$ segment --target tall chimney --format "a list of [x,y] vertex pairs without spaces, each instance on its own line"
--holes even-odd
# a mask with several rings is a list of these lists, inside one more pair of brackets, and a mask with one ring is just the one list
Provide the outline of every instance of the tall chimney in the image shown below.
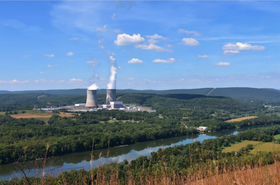
[[96,94],[97,90],[87,90],[87,94],[86,107],[92,108],[96,108],[98,107],[97,98]]
[[116,101],[116,89],[107,89],[106,104],[110,104],[110,102],[112,102]]

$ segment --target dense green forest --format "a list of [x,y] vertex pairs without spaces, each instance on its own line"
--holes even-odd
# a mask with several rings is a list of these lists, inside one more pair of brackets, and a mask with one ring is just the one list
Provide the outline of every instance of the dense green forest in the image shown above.
[[[0,116],[0,164],[4,164],[23,160],[31,160],[44,157],[46,146],[49,145],[48,156],[60,155],[68,153],[86,151],[92,149],[92,143],[94,139],[94,148],[98,149],[128,144],[135,144],[133,143],[177,136],[188,135],[198,133],[195,128],[185,128],[178,119],[160,119],[152,113],[142,112],[133,112],[129,113],[117,111],[99,111],[91,113],[83,113],[79,116],[68,118],[55,115],[50,118],[47,125],[42,121],[34,119],[14,119],[8,115]],[[114,118],[119,121],[110,122],[108,121]]]
[[[113,173],[117,174],[117,181],[121,184],[127,184],[132,179],[133,179],[140,184],[148,180],[151,175],[160,178],[168,176],[171,177],[177,174],[186,177],[199,169],[201,173],[200,175],[203,175],[203,171],[212,168],[214,173],[220,174],[221,173],[239,168],[243,169],[251,166],[268,165],[280,160],[273,152],[262,152],[256,155],[248,153],[248,150],[252,149],[253,146],[248,146],[237,152],[222,153],[220,148],[222,148],[243,140],[249,140],[267,142],[273,141],[273,135],[280,134],[280,126],[274,126],[270,127],[242,132],[236,135],[231,135],[213,139],[209,139],[202,142],[195,142],[190,144],[171,147],[164,149],[160,149],[156,152],[152,152],[150,157],[142,156],[129,162],[125,160],[119,163],[112,163],[95,168],[88,172],[83,169],[78,171],[74,170],[60,174],[57,176],[50,176],[44,179],[48,183],[71,184],[82,180],[88,184],[95,183],[98,179],[100,174],[105,173],[104,177],[109,181]],[[10,184],[20,182],[26,182],[25,178],[19,179],[15,178],[5,183]],[[37,177],[32,177],[27,180],[40,183],[41,178]]]

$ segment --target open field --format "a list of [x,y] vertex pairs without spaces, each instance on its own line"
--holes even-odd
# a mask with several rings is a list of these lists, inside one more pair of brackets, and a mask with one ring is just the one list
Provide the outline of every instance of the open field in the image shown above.
[[4,112],[0,112],[0,115],[4,115],[6,113]]
[[280,139],[280,134],[276,135],[273,137],[276,139]]
[[[38,113],[30,113],[18,114],[14,114],[10,116],[17,119],[23,118],[24,119],[30,118],[39,119],[48,119],[53,115],[55,114],[51,113],[43,113],[39,112],[41,113],[36,114]],[[60,113],[59,116],[64,117],[72,117],[75,115],[71,113]]]
[[261,143],[262,142],[256,141],[243,141],[243,142],[236,144],[233,145],[222,150],[222,152],[226,152],[239,151],[242,147],[246,147],[248,144],[257,145]]
[[254,119],[258,117],[256,116],[248,116],[246,117],[236,118],[234,119],[228,120],[225,122],[237,122],[249,119]]
[[264,151],[269,152],[280,151],[280,144],[270,143],[262,143],[258,145],[250,152],[253,154],[255,154],[259,151]]

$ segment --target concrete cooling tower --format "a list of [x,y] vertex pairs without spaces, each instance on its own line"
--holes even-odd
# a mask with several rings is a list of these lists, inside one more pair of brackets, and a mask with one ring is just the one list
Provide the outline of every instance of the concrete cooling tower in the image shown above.
[[110,106],[110,102],[115,102],[116,100],[116,89],[107,89],[106,104],[109,104]]
[[87,94],[86,107],[92,108],[96,108],[98,107],[97,98],[96,94],[97,90],[87,90]]

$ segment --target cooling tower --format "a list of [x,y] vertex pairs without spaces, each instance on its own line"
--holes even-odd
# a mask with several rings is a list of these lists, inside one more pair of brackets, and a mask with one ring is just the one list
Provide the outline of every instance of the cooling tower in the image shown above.
[[87,94],[86,107],[94,108],[98,107],[97,99],[96,94],[97,91],[95,90],[87,90]]
[[116,89],[107,89],[106,104],[110,104],[110,102],[112,102],[116,101]]

